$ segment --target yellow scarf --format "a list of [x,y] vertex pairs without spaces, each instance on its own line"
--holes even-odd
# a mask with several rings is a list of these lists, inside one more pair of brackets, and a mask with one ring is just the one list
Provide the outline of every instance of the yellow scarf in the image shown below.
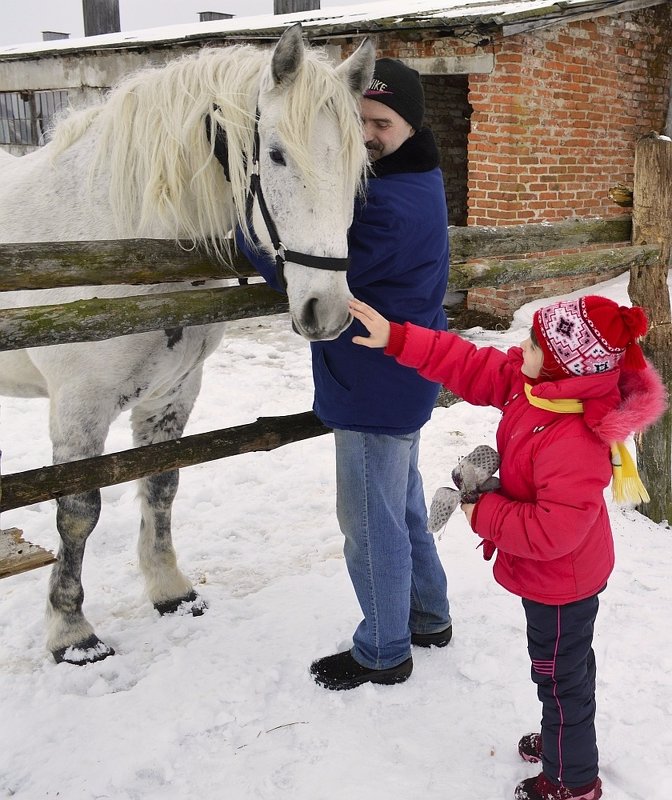
[[[612,471],[612,496],[617,503],[633,503],[637,504],[649,502],[650,497],[638,474],[636,465],[624,443],[624,441],[610,443]],[[532,388],[530,384],[525,383],[525,393],[529,403],[533,406],[556,413],[583,413],[583,405],[581,401],[573,399],[566,399],[550,400],[537,397],[532,394]]]

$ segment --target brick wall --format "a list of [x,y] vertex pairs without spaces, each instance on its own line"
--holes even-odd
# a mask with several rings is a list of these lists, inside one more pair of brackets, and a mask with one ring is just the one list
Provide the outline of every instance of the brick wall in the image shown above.
[[495,43],[495,70],[491,75],[471,75],[469,99],[473,109],[469,139],[469,224],[506,224],[622,213],[606,194],[609,188],[620,182],[632,187],[635,143],[642,134],[663,129],[669,96],[670,70],[672,63],[670,5],[664,5],[611,17],[601,17],[501,39]]
[[588,274],[570,275],[552,278],[546,278],[542,281],[506,285],[501,287],[480,287],[469,289],[467,299],[467,306],[469,310],[510,321],[515,311],[523,305],[536,299],[567,294],[609,279],[611,277],[616,277],[618,273],[611,275],[601,273],[592,275]]
[[[458,167],[451,171],[450,164],[468,161],[468,224],[510,224],[577,217],[618,215],[623,211],[608,198],[607,190],[619,182],[632,186],[635,144],[640,135],[664,129],[672,70],[672,4],[667,3],[647,9],[555,25],[546,29],[504,37],[496,35],[491,42],[471,35],[442,37],[435,31],[407,35],[379,34],[378,55],[405,58],[468,56],[483,50],[495,53],[495,67],[493,73],[468,75],[468,98],[459,98],[461,76],[422,76],[428,99],[428,118],[434,128],[457,126],[452,142],[449,133],[441,139],[451,182],[459,180]],[[467,152],[458,153],[467,132]],[[462,224],[459,200],[452,203]],[[445,111],[448,120],[439,120]]]

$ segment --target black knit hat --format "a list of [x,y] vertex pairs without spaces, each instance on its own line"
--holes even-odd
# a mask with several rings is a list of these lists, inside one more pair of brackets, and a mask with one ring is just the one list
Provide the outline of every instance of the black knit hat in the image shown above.
[[382,58],[375,61],[374,74],[370,86],[364,91],[364,97],[386,105],[395,111],[401,116],[416,130],[421,129],[424,113],[424,94],[418,72],[397,59]]

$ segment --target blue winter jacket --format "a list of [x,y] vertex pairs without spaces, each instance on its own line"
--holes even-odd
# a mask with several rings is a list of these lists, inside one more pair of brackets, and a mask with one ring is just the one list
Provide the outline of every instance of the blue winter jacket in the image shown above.
[[[356,203],[353,222],[349,232],[350,265],[347,276],[352,295],[371,305],[387,318],[399,322],[409,321],[425,327],[446,330],[447,322],[442,303],[446,290],[448,274],[448,225],[444,186],[433,136],[429,129],[421,129],[394,153],[373,164],[377,174],[370,176],[365,199]],[[351,343],[354,335],[366,335],[365,327],[355,320],[336,340],[311,343],[314,386],[314,411],[323,423],[331,428],[399,435],[416,431],[430,418],[440,386],[421,377],[417,372],[385,356],[382,349],[370,349]],[[246,246],[241,236],[236,236],[240,249],[271,286],[279,290],[273,260]]]

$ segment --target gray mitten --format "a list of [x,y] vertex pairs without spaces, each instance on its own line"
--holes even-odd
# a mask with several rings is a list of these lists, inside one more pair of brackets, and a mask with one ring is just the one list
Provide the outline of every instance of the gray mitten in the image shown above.
[[499,455],[494,449],[486,445],[480,445],[458,463],[451,473],[451,477],[461,493],[461,502],[474,503],[483,491],[482,487],[488,479],[492,477],[499,467]]
[[427,526],[429,531],[433,533],[437,532],[443,527],[458,505],[460,501],[460,494],[457,490],[446,487],[440,487],[436,491],[430,507],[428,522]]
[[499,467],[499,457],[497,452],[492,448],[486,445],[481,445],[474,449],[470,454],[463,458],[453,470],[451,476],[458,489],[442,487],[437,490],[431,503],[427,529],[434,534],[444,526],[459,503],[475,503],[482,493],[499,488],[499,480],[493,476]]

